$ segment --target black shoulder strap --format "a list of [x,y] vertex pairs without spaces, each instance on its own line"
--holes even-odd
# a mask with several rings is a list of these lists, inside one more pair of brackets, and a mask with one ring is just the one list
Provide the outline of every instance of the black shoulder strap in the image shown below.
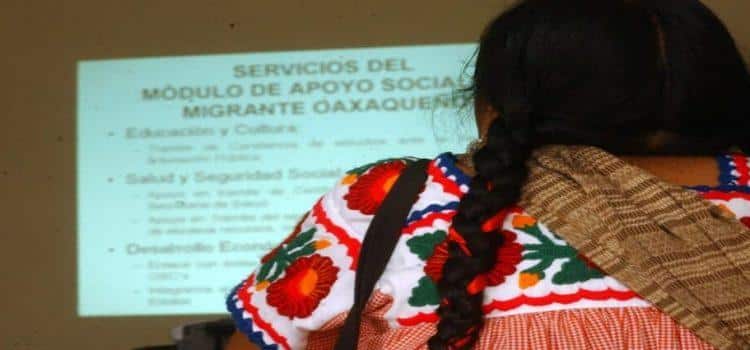
[[427,167],[429,160],[421,159],[412,163],[404,169],[381,204],[368,228],[361,247],[355,279],[354,303],[342,328],[334,350],[352,350],[357,348],[361,316],[363,310],[371,295],[375,284],[382,274],[401,235],[401,231],[411,208],[422,190],[427,177]]

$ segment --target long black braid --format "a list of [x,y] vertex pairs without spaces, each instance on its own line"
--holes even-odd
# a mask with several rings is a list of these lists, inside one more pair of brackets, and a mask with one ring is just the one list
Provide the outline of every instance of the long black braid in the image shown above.
[[453,220],[453,228],[460,233],[472,255],[468,255],[454,242],[449,243],[449,258],[443,268],[443,273],[438,285],[443,301],[438,311],[440,318],[437,335],[430,340],[430,349],[442,349],[448,344],[465,344],[469,346],[476,341],[484,315],[482,309],[483,292],[471,295],[466,287],[478,275],[488,271],[496,264],[496,254],[503,242],[502,236],[494,232],[490,233],[482,232],[481,225],[500,210],[516,203],[520,195],[521,186],[527,175],[527,169],[524,165],[530,149],[527,139],[515,138],[510,137],[511,132],[505,121],[497,118],[489,128],[487,144],[474,155],[477,174],[472,180],[469,191],[461,201],[456,215]]
[[[466,288],[477,275],[487,272],[495,266],[498,248],[504,243],[501,235],[494,232],[483,232],[482,224],[501,210],[515,204],[520,196],[522,185],[527,176],[526,160],[532,148],[533,124],[531,120],[532,113],[525,99],[523,70],[521,66],[523,61],[522,49],[517,47],[525,44],[524,32],[513,38],[500,38],[507,43],[502,50],[485,50],[478,53],[473,85],[474,92],[495,89],[499,79],[503,79],[502,84],[509,88],[501,95],[502,103],[490,100],[486,103],[505,106],[501,111],[503,117],[493,120],[487,132],[485,145],[472,156],[476,174],[471,181],[469,192],[462,198],[452,223],[454,229],[460,233],[469,251],[470,256],[454,242],[449,242],[449,257],[443,268],[443,274],[438,286],[443,302],[437,311],[440,318],[437,334],[429,341],[430,349],[461,348],[470,348],[476,341],[480,332],[484,315],[482,309],[483,293],[471,294]],[[500,59],[512,74],[499,76],[488,63]],[[485,38],[487,43],[498,38]]]

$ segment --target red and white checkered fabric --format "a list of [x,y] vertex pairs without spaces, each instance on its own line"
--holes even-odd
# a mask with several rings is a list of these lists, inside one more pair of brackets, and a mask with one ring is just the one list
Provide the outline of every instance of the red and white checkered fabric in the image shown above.
[[[507,350],[576,350],[706,350],[714,348],[700,339],[687,329],[675,323],[669,316],[652,307],[633,307],[629,308],[609,308],[575,309],[520,314],[486,319],[484,327],[475,349],[480,350],[500,349]],[[389,328],[382,316],[390,305],[390,296],[378,294],[370,301],[363,320],[359,346],[359,350],[394,349],[427,349],[427,342],[435,331],[435,324],[427,323],[409,327]],[[306,350],[329,350],[333,348],[338,332],[345,318],[345,314],[340,314],[320,331],[310,333]]]

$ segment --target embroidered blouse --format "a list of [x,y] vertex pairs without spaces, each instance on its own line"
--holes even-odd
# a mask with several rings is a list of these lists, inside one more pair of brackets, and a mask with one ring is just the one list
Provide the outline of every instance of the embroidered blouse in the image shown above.
[[[498,252],[498,264],[489,274],[484,296],[485,325],[475,349],[708,349],[712,348],[612,277],[606,275],[557,235],[520,208],[516,208],[500,222],[505,242]],[[412,158],[384,160],[352,169],[327,193],[317,201],[280,245],[262,258],[259,267],[229,294],[227,304],[239,330],[261,349],[331,349],[352,303],[355,273],[362,240],[372,217],[395,180]],[[392,257],[379,281],[363,315],[359,349],[425,349],[439,319],[435,313],[440,301],[435,283],[446,255],[446,236],[461,197],[467,192],[470,178],[457,167],[453,154],[443,153],[430,162],[425,187],[411,209]],[[750,225],[750,175],[748,158],[738,155],[719,156],[720,187],[695,187],[706,199],[731,212],[746,225]]]

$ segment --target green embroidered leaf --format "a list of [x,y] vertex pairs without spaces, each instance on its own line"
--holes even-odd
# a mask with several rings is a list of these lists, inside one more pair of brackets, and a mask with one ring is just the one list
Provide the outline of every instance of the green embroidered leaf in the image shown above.
[[273,282],[285,269],[290,263],[292,261],[286,253],[285,251],[279,251],[273,259],[268,261],[264,264],[262,264],[256,276],[256,281],[266,281]]
[[591,279],[604,277],[600,270],[588,266],[582,259],[575,257],[571,257],[569,260],[562,264],[560,271],[553,276],[552,282],[556,284],[570,284],[578,282],[583,282]]
[[522,228],[520,230],[530,235],[540,241],[541,245],[554,244],[554,242],[549,239],[541,230],[538,223],[533,224],[535,225],[529,225]]
[[413,237],[407,241],[407,245],[412,253],[413,253],[423,260],[427,260],[433,253],[435,247],[446,239],[447,235],[445,231],[440,230],[435,232]]
[[311,255],[312,254],[316,251],[315,248],[315,244],[314,242],[310,242],[302,248],[290,253],[289,252],[289,257],[292,261],[297,259],[303,256]]
[[312,228],[299,234],[286,245],[281,247],[272,258],[260,267],[257,276],[257,281],[267,281],[272,282],[280,276],[283,272],[292,262],[301,257],[313,254],[316,251],[315,244],[312,239],[316,230]]
[[578,252],[572,247],[568,245],[542,244],[523,244],[524,250],[531,253],[528,253],[529,257],[525,259],[542,259],[546,257],[550,257],[558,259],[563,258],[568,258],[575,257]]
[[270,282],[272,282],[279,278],[283,271],[285,271],[288,266],[289,266],[290,262],[287,260],[282,260],[275,264],[273,274],[267,280]]
[[554,259],[547,257],[543,259],[538,263],[533,266],[528,268],[522,272],[534,273],[538,274],[542,276],[543,279],[545,275],[544,271],[548,269],[551,266],[555,259]]
[[546,255],[539,251],[530,250],[526,250],[529,252],[527,253],[522,255],[522,260],[541,260],[550,256]]
[[285,250],[289,251],[295,248],[301,247],[312,239],[315,232],[315,227],[308,230],[303,232],[302,232],[295,237],[285,248]]
[[440,302],[439,294],[436,286],[429,276],[423,276],[419,281],[417,286],[412,289],[412,294],[408,300],[408,302],[411,306],[418,307],[430,305],[438,305]]
[[267,276],[270,271],[271,268],[274,263],[274,260],[271,260],[261,266],[257,275],[256,276],[256,280],[259,281],[265,281],[267,280]]

